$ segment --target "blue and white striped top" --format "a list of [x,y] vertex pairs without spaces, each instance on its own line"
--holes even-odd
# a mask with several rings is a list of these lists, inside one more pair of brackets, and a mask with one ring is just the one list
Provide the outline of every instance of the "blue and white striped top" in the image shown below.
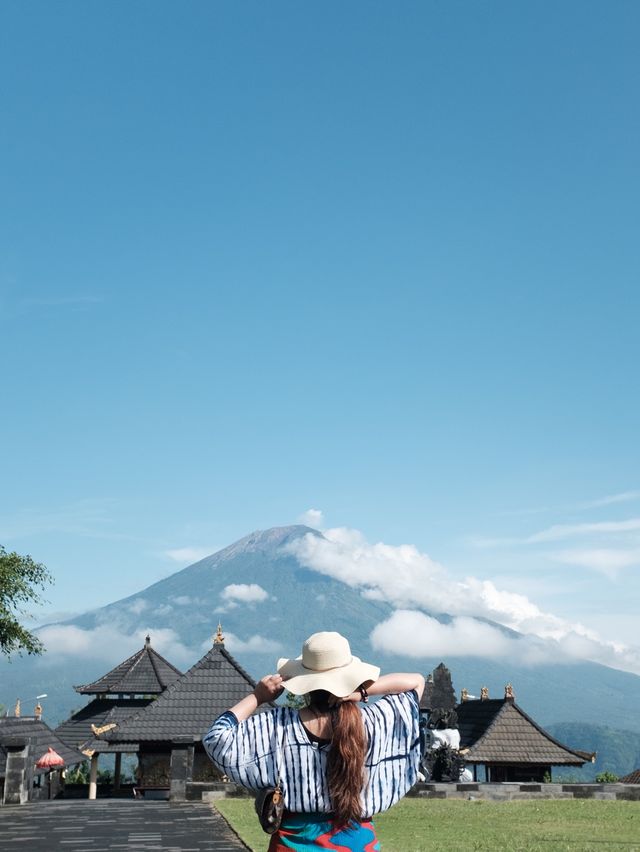
[[[277,743],[281,743],[281,781],[286,809],[298,813],[328,813],[332,810],[326,779],[326,767],[329,745],[311,742],[299,717],[298,711],[287,708],[276,708],[253,716],[239,723],[234,714],[228,711],[216,719],[203,739],[204,746],[213,763],[232,780],[252,790],[275,786],[277,771],[276,765]],[[367,781],[362,794],[362,817],[369,817],[387,809],[397,802],[416,783],[420,753],[419,730],[419,705],[417,692],[386,696],[377,702],[359,706],[369,741],[365,763]]]

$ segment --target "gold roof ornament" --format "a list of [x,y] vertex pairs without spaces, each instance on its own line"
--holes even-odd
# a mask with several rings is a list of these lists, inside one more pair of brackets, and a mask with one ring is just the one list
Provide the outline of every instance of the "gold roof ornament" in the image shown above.
[[515,697],[513,686],[510,682],[505,685],[505,692],[504,694],[505,700],[514,701]]
[[21,715],[21,702],[19,698],[18,698],[15,705],[14,712],[14,716],[16,717],[20,717]]
[[216,633],[213,639],[214,646],[219,645],[224,645],[224,640],[225,638],[222,632],[222,627],[220,621],[218,624]]
[[489,692],[488,687],[484,686],[481,689],[481,693],[480,697],[482,701],[490,699],[489,698]]
[[465,702],[468,701],[469,695],[468,691],[466,688],[462,688],[461,693],[461,702]]
[[91,725],[91,729],[95,736],[98,737],[102,734],[117,727],[117,723],[109,723],[105,725],[101,726],[97,726],[92,723]]
[[40,720],[42,716],[43,710],[42,706],[40,705],[39,700],[34,709],[34,715],[36,719]]

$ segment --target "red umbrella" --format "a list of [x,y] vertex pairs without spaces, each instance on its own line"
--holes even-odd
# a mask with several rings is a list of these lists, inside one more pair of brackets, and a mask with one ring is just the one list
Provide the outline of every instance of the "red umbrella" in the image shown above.
[[49,747],[47,751],[36,763],[37,768],[47,769],[58,768],[65,765],[65,761],[53,748]]

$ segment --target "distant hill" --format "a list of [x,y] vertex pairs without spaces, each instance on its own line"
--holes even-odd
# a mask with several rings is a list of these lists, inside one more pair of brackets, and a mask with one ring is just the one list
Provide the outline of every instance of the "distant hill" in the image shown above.
[[597,753],[597,758],[595,764],[586,764],[580,769],[569,769],[567,773],[556,769],[556,774],[568,774],[587,782],[593,780],[598,773],[605,771],[612,772],[621,777],[640,767],[640,733],[627,730],[620,730],[600,725],[594,725],[576,722],[549,725],[547,729],[554,737],[570,747],[578,748]]
[[[432,670],[441,660],[437,657],[418,659],[372,651],[368,638],[374,627],[394,612],[388,603],[363,597],[358,590],[304,566],[285,547],[304,534],[321,535],[305,526],[289,526],[253,533],[228,547],[128,597],[56,625],[60,649],[39,659],[15,659],[12,663],[0,662],[0,702],[10,709],[19,695],[23,700],[23,712],[28,714],[31,697],[46,691],[45,718],[55,724],[86,702],[72,690],[73,685],[92,681],[141,647],[147,629],[156,648],[179,668],[185,669],[203,654],[219,619],[229,640],[227,646],[247,670],[257,677],[274,669],[277,656],[298,654],[303,638],[316,630],[335,629],[349,636],[354,653],[376,661],[386,670]],[[457,693],[464,686],[474,695],[486,684],[492,696],[501,696],[506,682],[513,682],[518,704],[544,726],[564,723],[599,726],[604,718],[614,730],[628,729],[640,735],[640,717],[629,713],[629,707],[640,706],[640,677],[590,662],[533,666],[486,658],[452,657],[444,661],[450,668]],[[77,641],[85,647],[81,654],[71,654],[61,646],[71,647]],[[571,743],[585,749],[593,747],[576,736]],[[430,614],[444,623],[450,620],[449,614]],[[174,644],[165,645],[167,635]]]

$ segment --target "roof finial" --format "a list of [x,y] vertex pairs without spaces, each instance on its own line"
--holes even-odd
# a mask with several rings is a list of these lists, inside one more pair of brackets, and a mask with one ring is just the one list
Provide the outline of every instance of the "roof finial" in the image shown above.
[[469,694],[467,689],[466,688],[462,688],[461,693],[461,702],[465,702],[468,700]]
[[151,641],[150,634],[148,633],[145,638],[145,647],[149,647],[151,643]]
[[34,715],[37,720],[41,720],[43,709],[39,701],[38,702],[35,707],[34,711]]
[[481,693],[480,697],[482,701],[490,699],[489,698],[489,692],[488,687],[484,686],[482,687],[481,688]]
[[224,645],[224,636],[222,632],[222,627],[219,621],[217,628],[216,634],[215,634],[213,642],[214,646],[220,645]]
[[506,700],[513,702],[515,701],[515,696],[512,684],[508,682],[505,687],[505,691],[504,696]]
[[14,716],[16,717],[20,717],[21,715],[21,703],[19,698],[18,698],[15,705],[14,712]]

